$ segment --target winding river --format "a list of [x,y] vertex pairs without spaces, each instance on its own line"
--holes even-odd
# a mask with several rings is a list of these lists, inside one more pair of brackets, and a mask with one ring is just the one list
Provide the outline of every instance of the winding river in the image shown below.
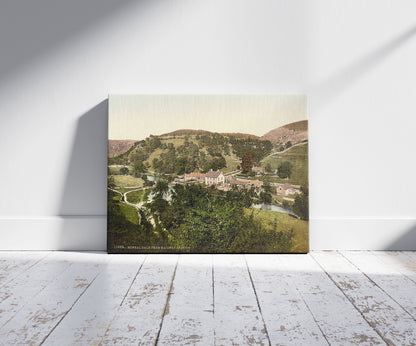
[[255,208],[265,210],[270,210],[286,214],[290,215],[294,217],[299,218],[294,212],[290,210],[279,206],[274,205],[262,204],[253,204],[252,207]]

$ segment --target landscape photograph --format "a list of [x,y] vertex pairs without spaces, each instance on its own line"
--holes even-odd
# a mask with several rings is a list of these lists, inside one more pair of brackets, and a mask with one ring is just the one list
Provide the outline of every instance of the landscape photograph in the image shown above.
[[109,253],[306,253],[309,249],[308,135],[306,96],[300,95],[110,95],[109,100],[108,182],[107,248]]

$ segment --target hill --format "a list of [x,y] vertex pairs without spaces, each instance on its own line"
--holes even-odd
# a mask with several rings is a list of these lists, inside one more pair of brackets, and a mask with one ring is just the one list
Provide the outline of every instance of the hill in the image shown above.
[[300,121],[288,124],[270,131],[261,137],[259,138],[262,140],[268,140],[272,142],[276,146],[280,145],[284,145],[290,141],[293,145],[301,142],[308,139],[308,120]]
[[231,136],[239,138],[255,139],[259,139],[259,136],[254,135],[245,133],[220,133],[221,135],[226,136]]
[[[210,134],[215,133],[205,130],[200,130],[202,129],[197,130],[193,129],[180,129],[167,133],[163,134],[159,136],[152,136],[155,137],[178,136],[195,135],[199,135]],[[238,133],[219,133],[220,135],[227,136],[231,136],[241,138],[257,139],[260,137],[255,135],[244,133],[240,133],[236,132]]]
[[204,130],[198,129],[200,130],[190,129],[181,129],[166,133],[156,137],[175,136],[196,135],[199,135],[211,133],[211,132]]
[[133,146],[135,142],[138,142],[135,140],[108,140],[108,157],[113,157],[117,156],[126,152]]

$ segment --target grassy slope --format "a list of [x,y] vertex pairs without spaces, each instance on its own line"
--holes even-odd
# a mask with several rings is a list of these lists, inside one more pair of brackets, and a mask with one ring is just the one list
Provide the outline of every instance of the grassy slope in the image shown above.
[[130,187],[134,186],[135,187],[139,187],[143,186],[143,182],[141,179],[133,177],[134,176],[128,175],[113,175],[112,177],[114,178],[115,186],[120,187]]
[[149,193],[149,190],[141,190],[137,191],[134,191],[126,195],[128,202],[135,204],[137,204],[140,202],[146,201]]
[[[109,166],[109,170],[111,175],[118,175],[122,166],[120,167]],[[124,166],[127,167],[129,170],[129,174],[132,174],[133,172],[133,167],[131,166]]]
[[251,209],[247,209],[247,212],[254,210],[254,216],[255,220],[259,222],[267,229],[273,230],[274,222],[276,218],[278,231],[288,231],[293,227],[294,233],[293,243],[291,251],[298,253],[304,253],[308,251],[309,247],[309,225],[307,221],[300,220],[285,214],[269,210]]
[[167,152],[167,150],[164,150],[160,148],[158,148],[150,154],[149,158],[145,161],[144,162],[145,166],[146,165],[148,164],[150,168],[149,168],[152,172],[154,169],[153,164],[153,160],[156,158],[160,159],[160,155],[165,152]]
[[280,164],[284,161],[290,161],[293,165],[293,171],[292,175],[289,180],[276,178],[272,179],[273,181],[278,182],[288,182],[293,184],[306,185],[308,184],[308,144],[297,146],[284,153],[268,157],[262,160],[262,167],[265,167],[269,162],[273,170],[277,169]]
[[118,202],[122,213],[128,220],[134,224],[138,225],[139,223],[139,218],[136,209],[123,203],[119,202],[120,200],[120,195],[114,192],[110,191],[108,192],[112,199]]

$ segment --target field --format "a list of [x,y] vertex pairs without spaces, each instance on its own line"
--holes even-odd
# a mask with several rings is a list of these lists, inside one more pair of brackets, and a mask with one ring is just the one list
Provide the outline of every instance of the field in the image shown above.
[[138,191],[133,191],[131,192],[126,194],[127,200],[129,202],[135,204],[146,201],[149,193],[149,190],[136,190]]
[[308,222],[301,220],[295,218],[287,214],[277,212],[269,210],[253,209],[246,209],[247,213],[251,213],[252,210],[254,210],[254,219],[260,223],[267,229],[272,230],[274,229],[274,225],[276,222],[278,231],[288,231],[293,228],[294,234],[291,252],[298,253],[306,253],[309,247]]
[[269,163],[271,166],[272,170],[276,170],[283,161],[288,161],[292,163],[293,167],[292,176],[288,179],[282,179],[274,177],[270,177],[270,182],[281,182],[283,183],[288,182],[292,184],[299,185],[308,185],[308,144],[296,146],[286,152],[281,154],[277,154],[266,158],[262,161],[262,167],[264,167]]
[[143,186],[143,182],[140,178],[136,178],[130,175],[113,175],[109,177],[113,177],[116,188],[117,187],[139,187]]
[[129,174],[133,174],[133,167],[129,166],[117,165],[113,165],[115,166],[108,166],[110,176],[111,175],[119,175],[120,173],[120,169],[123,167],[127,167],[129,170]]

